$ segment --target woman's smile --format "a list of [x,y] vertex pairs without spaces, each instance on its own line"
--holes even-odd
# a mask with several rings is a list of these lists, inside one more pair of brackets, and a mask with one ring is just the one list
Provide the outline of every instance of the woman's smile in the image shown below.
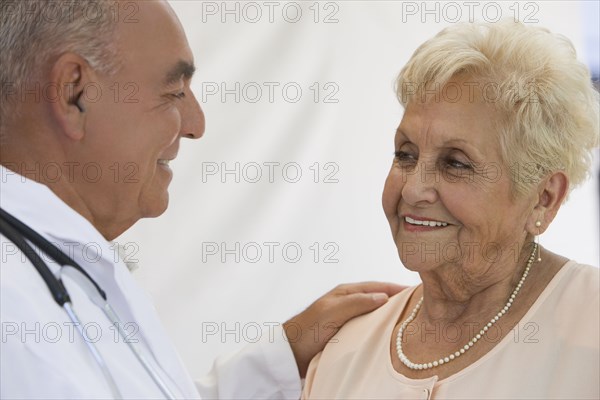
[[403,223],[402,222],[403,229],[409,232],[421,232],[438,231],[447,227],[451,224],[446,222],[431,218],[405,215],[401,216]]

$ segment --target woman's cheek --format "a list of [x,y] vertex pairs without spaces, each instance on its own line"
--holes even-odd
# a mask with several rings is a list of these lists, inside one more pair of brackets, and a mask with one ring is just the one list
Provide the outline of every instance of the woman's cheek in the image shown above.
[[390,172],[390,173],[385,183],[382,202],[384,211],[388,218],[396,214],[397,214],[398,202],[399,204],[401,189],[401,183],[398,176],[394,176],[394,172]]

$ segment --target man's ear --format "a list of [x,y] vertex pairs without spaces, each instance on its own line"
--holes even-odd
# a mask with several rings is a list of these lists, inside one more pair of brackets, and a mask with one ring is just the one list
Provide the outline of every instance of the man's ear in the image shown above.
[[80,140],[84,137],[85,129],[86,111],[85,92],[86,84],[91,82],[91,71],[88,64],[83,58],[76,54],[72,53],[65,53],[58,58],[51,68],[50,75],[51,88],[56,91],[51,101],[50,109],[55,121],[65,135],[72,140]]
[[[568,177],[561,171],[556,171],[541,181],[538,187],[537,194],[537,201],[534,205],[531,215],[528,219],[526,228],[529,233],[535,236],[543,233],[554,219],[568,192],[569,184]],[[539,226],[535,223],[540,222]]]

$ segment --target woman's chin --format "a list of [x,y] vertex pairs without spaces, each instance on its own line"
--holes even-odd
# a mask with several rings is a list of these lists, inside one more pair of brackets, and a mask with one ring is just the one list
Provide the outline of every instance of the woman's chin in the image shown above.
[[412,255],[408,256],[404,254],[404,256],[399,250],[400,259],[405,268],[413,272],[422,273],[422,272],[431,271],[435,269],[439,266],[441,262],[436,260],[428,259],[426,254],[421,255],[421,254]]

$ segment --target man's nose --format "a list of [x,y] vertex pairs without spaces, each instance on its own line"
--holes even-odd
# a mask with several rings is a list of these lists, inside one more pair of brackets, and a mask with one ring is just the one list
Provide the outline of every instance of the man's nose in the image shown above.
[[182,110],[182,123],[180,136],[191,139],[198,139],[203,136],[205,129],[205,117],[203,111],[194,94],[190,90],[189,96],[184,103]]

